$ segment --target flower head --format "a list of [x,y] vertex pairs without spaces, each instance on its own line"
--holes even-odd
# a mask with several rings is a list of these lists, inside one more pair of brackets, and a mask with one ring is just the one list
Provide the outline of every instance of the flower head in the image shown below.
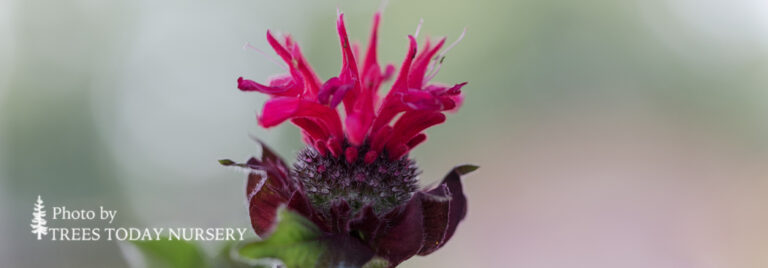
[[[467,82],[449,86],[429,82],[438,70],[442,57],[434,58],[445,43],[445,37],[434,44],[427,40],[422,50],[418,54],[415,37],[409,35],[409,49],[391,89],[386,95],[380,96],[379,89],[383,83],[394,75],[394,66],[388,65],[382,69],[377,60],[377,36],[380,14],[374,16],[372,32],[366,54],[361,62],[358,56],[359,47],[349,42],[342,14],[338,17],[337,26],[342,52],[342,66],[339,75],[322,82],[302,54],[298,44],[288,35],[281,42],[268,30],[267,37],[269,44],[288,66],[289,73],[273,77],[266,85],[242,77],[238,79],[238,88],[243,91],[256,91],[271,95],[271,99],[267,101],[258,120],[261,126],[269,128],[289,120],[301,129],[306,143],[322,155],[330,154],[336,158],[343,157],[352,163],[359,157],[369,164],[386,151],[388,159],[397,160],[426,139],[423,131],[427,128],[445,121],[444,111],[457,109],[461,101],[461,89]],[[342,120],[337,108],[341,103],[346,117]],[[398,114],[403,114],[399,119],[394,120]]]
[[[273,77],[265,84],[242,78],[238,78],[238,88],[243,91],[256,91],[270,95],[257,121],[266,129],[289,121],[301,129],[307,148],[300,152],[292,168],[264,145],[261,159],[251,158],[245,165],[226,160],[221,162],[226,165],[237,165],[251,170],[246,191],[253,228],[259,236],[266,236],[273,230],[280,207],[285,207],[302,215],[326,234],[344,237],[345,245],[355,248],[357,261],[366,261],[375,255],[386,260],[393,266],[414,255],[426,255],[441,247],[453,234],[457,225],[466,215],[466,199],[463,195],[460,176],[477,168],[467,165],[454,168],[436,188],[419,191],[417,184],[418,169],[414,161],[407,156],[408,152],[426,140],[425,130],[446,120],[445,112],[457,110],[462,102],[461,89],[467,82],[450,85],[430,83],[442,64],[445,54],[455,43],[438,54],[445,45],[445,37],[433,43],[428,38],[420,51],[414,36],[408,35],[408,52],[395,77],[395,67],[391,64],[382,68],[377,59],[377,35],[381,14],[376,12],[366,54],[360,56],[358,45],[350,43],[342,14],[338,16],[337,27],[342,53],[342,66],[339,74],[323,82],[309,65],[296,42],[288,34],[280,39],[267,30],[267,41],[288,67],[288,73]],[[383,83],[393,78],[394,82],[386,95],[378,91]],[[339,105],[343,105],[344,117],[339,114]]]

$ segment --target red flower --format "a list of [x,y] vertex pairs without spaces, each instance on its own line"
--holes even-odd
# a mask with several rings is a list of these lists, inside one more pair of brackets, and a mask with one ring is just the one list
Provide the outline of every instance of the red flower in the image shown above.
[[[271,96],[258,119],[261,126],[269,128],[289,120],[301,129],[308,148],[299,153],[293,169],[264,145],[261,159],[252,158],[239,166],[260,171],[250,173],[246,191],[254,230],[261,236],[267,236],[275,225],[278,208],[284,206],[301,214],[329,235],[351,236],[356,243],[356,259],[347,263],[363,263],[375,255],[385,259],[393,266],[417,254],[426,255],[442,247],[454,233],[458,224],[466,215],[466,201],[459,177],[477,168],[469,165],[457,167],[450,171],[441,184],[432,189],[417,191],[417,168],[414,161],[407,157],[408,152],[426,140],[425,130],[446,120],[444,112],[458,110],[462,100],[461,89],[467,82],[448,86],[430,82],[441,66],[446,50],[438,55],[445,42],[444,38],[433,44],[427,39],[421,51],[417,51],[416,38],[409,35],[409,49],[389,92],[381,97],[378,92],[381,85],[393,76],[395,67],[390,64],[383,68],[378,64],[376,47],[380,13],[375,13],[367,54],[359,61],[359,47],[349,42],[342,14],[338,15],[337,26],[343,58],[340,74],[322,82],[302,54],[298,44],[288,35],[280,41],[267,30],[267,41],[288,66],[288,74],[278,76],[263,84],[239,77],[238,88],[243,91],[258,91]],[[344,121],[336,108],[343,103]],[[235,164],[229,160],[221,162],[226,165]]]
[[[353,161],[358,157],[363,157],[366,163],[371,163],[386,150],[390,160],[398,159],[425,140],[424,130],[445,120],[444,111],[457,109],[461,102],[461,89],[467,82],[449,86],[429,83],[439,69],[441,58],[434,58],[445,43],[444,37],[434,44],[427,40],[422,51],[418,54],[415,37],[409,35],[409,50],[391,90],[383,97],[378,93],[381,83],[391,78],[395,68],[389,64],[383,71],[377,60],[376,52],[377,34],[380,17],[378,12],[374,17],[372,32],[367,53],[361,63],[356,56],[359,47],[349,43],[342,13],[338,16],[337,27],[343,55],[342,67],[339,75],[322,82],[302,54],[298,45],[287,35],[281,43],[269,30],[266,35],[268,42],[289,67],[289,73],[272,78],[266,85],[242,78],[238,78],[238,88],[243,91],[259,91],[273,97],[266,103],[258,120],[263,127],[272,127],[289,120],[302,130],[305,142],[323,155],[330,153],[335,157],[346,155],[348,161]],[[335,107],[343,103],[345,117],[343,121]],[[361,150],[367,142],[370,146],[366,151]],[[394,120],[397,115],[403,113],[399,120]]]

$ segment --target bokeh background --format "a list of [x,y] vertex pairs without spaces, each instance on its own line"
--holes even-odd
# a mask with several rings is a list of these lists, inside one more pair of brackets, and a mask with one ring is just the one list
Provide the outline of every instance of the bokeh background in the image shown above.
[[[541,1],[537,0],[421,1],[392,0],[386,7],[380,35],[380,60],[400,63],[406,48],[405,34],[413,33],[421,17],[425,20],[421,36],[447,36],[451,42],[467,27],[467,37],[450,52],[437,81],[449,83],[469,81],[464,109],[430,131],[430,140],[412,153],[424,171],[421,178],[424,185],[436,181],[455,164],[474,163],[482,167],[464,181],[470,204],[469,214],[450,243],[429,257],[415,257],[401,267],[768,267],[768,2],[761,0],[631,0]],[[104,241],[56,243],[35,240],[29,232],[32,204],[39,193],[49,205],[94,209],[103,206],[119,210],[116,226],[214,226],[249,227],[242,174],[218,165],[219,158],[244,159],[260,150],[247,136],[255,135],[269,142],[288,160],[302,147],[297,129],[288,125],[265,131],[257,126],[254,116],[265,99],[262,95],[238,92],[235,79],[240,75],[261,81],[282,70],[257,52],[241,49],[248,42],[269,52],[264,36],[266,29],[292,33],[324,79],[338,72],[340,58],[334,20],[337,6],[345,12],[351,37],[366,42],[372,13],[379,7],[378,1],[247,1],[165,0],[106,1],[88,0],[0,0],[0,258],[2,267],[128,267],[118,244]],[[212,253],[219,245],[212,242],[202,244]]]

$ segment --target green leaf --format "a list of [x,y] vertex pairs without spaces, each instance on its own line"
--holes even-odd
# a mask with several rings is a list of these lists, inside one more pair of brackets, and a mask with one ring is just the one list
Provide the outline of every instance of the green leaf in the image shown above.
[[154,267],[189,268],[200,268],[209,267],[208,261],[202,250],[195,244],[188,241],[164,238],[159,240],[130,241],[142,254],[144,258],[143,262],[150,268]]
[[373,257],[373,251],[361,242],[346,234],[331,234],[322,232],[315,224],[297,213],[281,208],[278,212],[278,224],[274,232],[266,240],[250,242],[233,248],[235,257],[252,265],[267,266],[277,263],[277,259],[286,266],[292,268],[327,267],[360,267]]
[[[224,268],[248,268],[253,267],[242,262],[238,262],[235,258],[230,257],[233,251],[232,248],[239,244],[235,241],[227,241],[222,243],[216,254],[213,258],[211,262],[213,267]],[[275,268],[272,266],[266,266],[270,268]]]
[[390,263],[386,260],[382,258],[378,257],[376,257],[365,264],[362,268],[386,268],[390,267]]
[[245,168],[252,168],[248,164],[238,163],[232,160],[228,159],[222,159],[217,161],[224,166],[233,166]]
[[479,166],[468,164],[467,165],[463,165],[455,167],[454,170],[460,175],[465,175],[478,169],[479,167]]
[[217,161],[222,165],[227,166],[234,165],[237,163],[229,159],[222,159]]

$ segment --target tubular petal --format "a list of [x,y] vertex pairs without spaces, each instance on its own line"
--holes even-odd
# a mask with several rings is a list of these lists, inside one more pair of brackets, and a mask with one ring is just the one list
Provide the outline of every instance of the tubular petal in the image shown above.
[[427,134],[421,133],[414,137],[409,141],[406,144],[410,150],[417,146],[425,141],[426,141],[427,137],[426,135]]
[[314,140],[323,139],[327,139],[329,134],[325,129],[310,119],[306,118],[294,118],[290,121],[303,130]]
[[365,154],[364,158],[364,162],[367,164],[370,164],[374,162],[378,156],[378,153],[375,151],[370,150]]
[[293,44],[293,54],[295,57],[297,63],[297,67],[299,71],[302,75],[305,81],[305,86],[308,87],[305,93],[308,93],[308,97],[313,97],[317,95],[319,90],[320,85],[320,81],[317,75],[308,63],[301,52],[298,44]]
[[340,40],[343,58],[342,63],[342,68],[339,77],[344,84],[353,83],[352,92],[344,98],[345,111],[349,112],[353,107],[355,102],[355,98],[359,92],[360,88],[359,83],[359,75],[355,58],[351,48],[343,18],[343,14],[339,14],[337,21],[337,30]]
[[325,156],[327,154],[328,150],[326,144],[326,140],[318,140],[314,142],[314,147],[318,152],[321,156]]
[[393,129],[389,126],[384,126],[386,127],[381,128],[375,135],[372,140],[370,149],[376,151],[381,151],[381,150],[390,138],[392,134]]
[[393,117],[403,110],[399,103],[401,103],[399,98],[396,93],[407,89],[407,79],[410,66],[417,52],[417,45],[415,39],[409,35],[409,48],[408,53],[402,64],[400,72],[392,88],[384,100],[379,110],[378,116],[372,126],[372,132],[377,132],[379,128],[389,123]]
[[324,83],[323,83],[319,90],[317,98],[318,102],[322,104],[328,104],[332,95],[337,90],[340,85],[341,87],[341,80],[337,77],[333,77],[329,79]]
[[418,133],[434,125],[439,124],[445,121],[445,115],[439,112],[421,111],[409,111],[404,114],[396,123],[394,127],[392,137],[388,143],[386,148],[390,148],[399,144],[406,143]]
[[358,152],[357,148],[350,146],[345,150],[345,157],[348,163],[353,163],[355,162],[357,158]]
[[424,85],[424,80],[427,67],[430,61],[443,45],[446,39],[442,37],[441,40],[434,46],[436,47],[430,49],[429,42],[426,42],[424,49],[419,55],[414,62],[412,68],[409,73],[408,80],[408,87],[411,88],[421,89]]
[[291,55],[285,47],[272,35],[271,31],[268,30],[266,36],[267,36],[267,40],[270,45],[275,51],[289,66],[292,65],[292,57]]
[[396,160],[401,158],[407,153],[409,149],[407,148],[409,147],[404,144],[400,143],[392,146],[388,146],[387,150],[388,150],[389,157],[390,161]]
[[380,12],[376,12],[374,15],[372,28],[365,59],[362,66],[362,72],[366,78],[373,75],[380,76],[380,68],[377,59],[377,40],[379,24],[381,15]]
[[287,97],[277,97],[271,99],[265,103],[262,114],[259,118],[259,122],[263,127],[268,128],[279,124],[288,119],[301,117],[314,119],[316,123],[321,123],[329,131],[331,135],[338,137],[343,137],[343,132],[340,119],[336,111],[328,107],[315,102]]
[[341,155],[342,151],[341,141],[337,138],[333,137],[334,138],[329,139],[327,143],[327,146],[332,155],[337,158]]
[[285,80],[277,81],[284,84],[279,84],[273,83],[273,85],[269,86],[264,85],[251,80],[245,79],[244,80],[241,76],[238,80],[238,88],[242,91],[256,91],[276,96],[294,96],[298,94],[298,88],[292,80],[285,81]]

